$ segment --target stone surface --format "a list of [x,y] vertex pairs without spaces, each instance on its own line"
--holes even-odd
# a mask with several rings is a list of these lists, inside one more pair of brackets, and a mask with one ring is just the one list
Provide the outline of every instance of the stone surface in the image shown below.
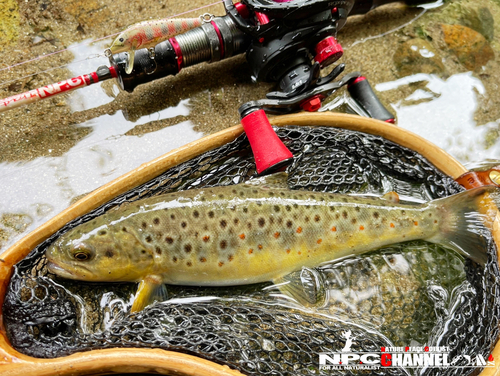
[[418,38],[414,38],[402,43],[396,51],[394,55],[394,62],[400,76],[406,76],[418,73],[442,73],[445,69],[440,57],[432,45],[428,41]]
[[441,26],[444,36],[444,40],[450,51],[454,53],[462,65],[469,70],[477,70],[483,66],[489,61],[494,58],[494,52],[484,36],[476,31],[461,25],[450,25],[442,24]]
[[18,5],[16,0],[2,0],[0,7],[0,52],[7,46],[17,41],[19,33],[19,10]]
[[493,40],[494,34],[494,19],[492,14],[488,7],[482,7],[462,6],[461,9],[462,16],[460,19],[460,23],[464,26],[468,27],[480,33],[489,41]]

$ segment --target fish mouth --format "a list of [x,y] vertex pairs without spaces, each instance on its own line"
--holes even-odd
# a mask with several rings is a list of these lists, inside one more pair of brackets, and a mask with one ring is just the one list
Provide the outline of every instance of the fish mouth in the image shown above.
[[50,262],[47,265],[48,271],[59,276],[70,279],[78,279],[78,275],[64,268],[52,261],[48,261]]

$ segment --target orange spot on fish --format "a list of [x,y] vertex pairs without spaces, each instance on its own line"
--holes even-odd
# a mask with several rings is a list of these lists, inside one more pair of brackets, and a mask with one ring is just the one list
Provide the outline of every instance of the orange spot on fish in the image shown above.
[[322,240],[323,239],[318,239],[317,242],[317,244],[321,244]]
[[300,227],[298,227],[296,231],[297,233],[301,233],[302,232],[302,228]]
[[218,265],[220,267],[221,267],[225,264],[223,262],[219,262]]
[[260,243],[258,246],[259,249],[262,249],[263,247]]
[[438,221],[436,220],[434,220],[434,223],[438,223]]
[[208,242],[210,238],[209,236],[204,236],[203,239],[204,242]]
[[241,234],[239,235],[240,239],[244,240],[245,238],[245,234]]
[[301,251],[298,251],[298,255],[301,255]]
[[331,231],[336,232],[337,230],[335,226],[333,227],[332,227]]
[[418,226],[418,221],[415,221],[414,224],[416,226]]
[[228,258],[229,261],[231,261],[235,258],[234,257],[233,255],[229,255]]
[[206,262],[206,258],[202,257],[200,258],[200,262]]
[[291,251],[291,249],[288,249],[286,251],[288,255]]
[[364,226],[360,225],[362,226],[359,226],[359,230],[362,230],[360,231],[364,230]]
[[276,232],[274,235],[274,236],[276,239],[280,237],[280,232]]
[[249,249],[248,253],[251,254],[253,253],[253,249]]
[[390,227],[393,228],[396,226],[392,223],[390,223]]

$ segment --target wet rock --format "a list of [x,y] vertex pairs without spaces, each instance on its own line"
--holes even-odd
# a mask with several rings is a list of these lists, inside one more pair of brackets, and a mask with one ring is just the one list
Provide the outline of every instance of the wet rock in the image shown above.
[[406,76],[418,73],[442,73],[445,69],[441,59],[432,45],[432,44],[425,40],[418,38],[414,38],[402,43],[397,50],[393,59],[400,76]]
[[485,65],[490,60],[494,58],[494,54],[493,50],[483,35],[472,29],[461,25],[450,25],[442,24],[441,26],[444,36],[444,40],[449,50],[455,54],[461,64],[469,70],[476,70]]
[[468,27],[478,32],[484,36],[488,41],[492,41],[494,34],[494,20],[493,16],[490,11],[488,7],[475,8],[471,6],[462,6],[461,9],[462,16],[460,19],[460,23],[464,26]]

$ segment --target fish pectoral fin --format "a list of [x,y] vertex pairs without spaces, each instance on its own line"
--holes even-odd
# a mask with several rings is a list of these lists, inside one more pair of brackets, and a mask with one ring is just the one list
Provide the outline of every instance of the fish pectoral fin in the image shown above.
[[128,54],[128,58],[126,64],[125,71],[128,75],[129,74],[132,72],[134,64],[135,52],[135,48],[133,48],[127,52]]
[[135,297],[134,301],[132,305],[131,312],[137,312],[143,310],[147,306],[157,301],[161,302],[167,300],[167,291],[161,277],[156,275],[149,275],[144,278],[140,283],[137,291]]
[[324,305],[326,302],[326,292],[322,275],[317,270],[304,267],[300,271],[294,272],[274,280],[273,281],[278,287],[282,293],[291,297],[305,307],[320,306]]

